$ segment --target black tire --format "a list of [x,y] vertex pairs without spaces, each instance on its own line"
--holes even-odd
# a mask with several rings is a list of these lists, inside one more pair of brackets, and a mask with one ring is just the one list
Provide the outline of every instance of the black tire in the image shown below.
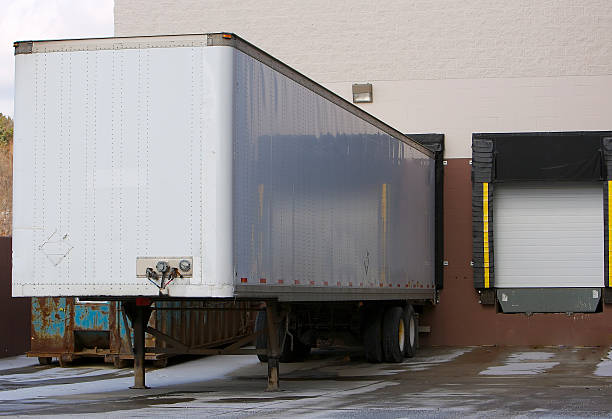
[[383,361],[382,336],[382,325],[383,311],[380,307],[376,307],[369,310],[365,313],[363,332],[364,351],[366,360],[372,363],[379,363]]
[[418,331],[419,327],[418,322],[418,318],[412,306],[408,305],[404,311],[405,338],[404,351],[404,356],[408,358],[414,357],[418,348],[418,338],[419,336]]
[[50,365],[52,362],[52,357],[38,357],[38,361],[40,365]]
[[405,340],[404,311],[401,307],[395,306],[386,309],[383,321],[383,344],[382,344],[385,362],[399,363],[402,362],[404,358]]

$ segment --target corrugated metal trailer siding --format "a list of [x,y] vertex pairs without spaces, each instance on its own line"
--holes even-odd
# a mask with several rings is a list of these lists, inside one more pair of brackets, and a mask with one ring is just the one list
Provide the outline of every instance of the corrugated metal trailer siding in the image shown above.
[[[79,302],[73,298],[46,298],[32,298],[32,322],[31,327],[32,343],[29,355],[44,357],[65,355],[69,360],[75,357],[117,355],[130,357],[133,335],[131,324],[118,302]],[[225,344],[247,335],[253,330],[254,314],[246,311],[247,303],[226,302],[206,305],[202,301],[156,302],[159,308],[150,319],[149,326],[192,347],[212,347]],[[151,350],[166,348],[166,344],[147,333],[145,346]],[[231,308],[223,312],[218,308]]]
[[[233,35],[206,34],[119,39],[98,39],[16,43],[15,211],[14,296],[159,296],[160,287],[171,298],[270,298],[302,300],[433,299],[435,295],[434,270],[434,210],[435,168],[432,152],[262,51]],[[146,259],[149,268],[169,256],[191,259],[193,277],[175,278],[168,287],[132,270],[138,258]],[[185,205],[152,205],[151,197],[160,191]]]
[[[349,299],[381,294],[392,288],[397,298],[415,298],[417,289],[434,291],[434,250],[435,170],[434,159],[420,150],[352,113],[346,106],[336,106],[331,101],[300,84],[296,79],[241,51],[236,51],[234,61],[235,74],[234,93],[234,259],[236,266],[235,284],[245,293],[257,293],[256,287],[267,289],[260,292],[297,293],[304,299],[322,300],[328,290]],[[321,288],[322,296],[310,297],[313,287]]]

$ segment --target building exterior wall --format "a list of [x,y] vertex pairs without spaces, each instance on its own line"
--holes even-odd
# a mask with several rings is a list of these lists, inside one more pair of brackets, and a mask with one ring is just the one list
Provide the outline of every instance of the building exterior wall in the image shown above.
[[12,237],[0,237],[0,351],[0,358],[22,354],[30,348],[30,298],[11,298],[11,275]]
[[373,84],[374,102],[362,107],[396,128],[410,133],[427,132],[446,133],[446,158],[470,157],[471,132],[609,130],[612,95],[604,95],[612,86],[612,30],[612,6],[605,0],[539,2],[526,0],[513,2],[480,0],[452,1],[408,1],[394,0],[382,3],[364,0],[324,1],[300,1],[180,0],[175,1],[115,0],[115,34],[119,36],[223,31],[236,33],[344,97],[350,99],[352,83],[368,81]]
[[612,321],[612,310],[605,306],[602,313],[567,315],[554,314],[514,315],[496,313],[495,306],[482,306],[473,284],[472,254],[471,171],[470,163],[472,132],[576,131],[608,130],[612,128],[612,67],[612,6],[607,0],[557,1],[424,0],[375,2],[363,0],[312,1],[308,2],[268,0],[256,2],[179,0],[173,1],[115,0],[115,35],[120,36],[222,31],[234,32],[350,101],[352,83],[369,82],[373,85],[373,103],[359,106],[406,134],[436,132],[445,134],[445,229],[445,286],[438,306],[423,313],[423,323],[433,327],[423,344],[608,344],[612,338],[606,328]]

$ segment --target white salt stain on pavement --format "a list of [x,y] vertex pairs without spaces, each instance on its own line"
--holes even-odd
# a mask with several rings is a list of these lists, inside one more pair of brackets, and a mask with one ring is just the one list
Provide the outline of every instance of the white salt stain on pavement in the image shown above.
[[552,358],[555,354],[547,352],[521,352],[508,356],[504,364],[506,365],[489,367],[485,370],[480,372],[480,375],[492,375],[496,376],[505,375],[535,375],[540,374],[560,364],[557,362],[541,362]]
[[605,376],[607,377],[612,376],[612,351],[611,349],[608,353],[607,358],[603,358],[601,362],[597,364],[596,369],[594,373],[597,376]]
[[[258,363],[257,357],[248,355],[231,357],[215,356],[199,359],[167,367],[163,369],[146,372],[147,385],[158,387],[169,386],[201,382],[225,377],[234,371],[245,366],[250,366]],[[130,376],[69,384],[48,385],[17,389],[0,391],[0,401],[10,401],[81,394],[98,393],[117,391],[124,391],[133,384],[133,378],[130,370]],[[100,370],[100,375],[114,371],[106,368]],[[72,377],[84,376],[76,374]],[[0,359],[0,370],[2,363]]]

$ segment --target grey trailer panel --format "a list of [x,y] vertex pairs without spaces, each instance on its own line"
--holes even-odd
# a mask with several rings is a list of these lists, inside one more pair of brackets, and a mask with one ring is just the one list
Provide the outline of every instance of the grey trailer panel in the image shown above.
[[[354,288],[389,294],[389,288],[394,288],[396,295],[422,297],[424,293],[415,290],[430,290],[429,297],[434,293],[434,161],[429,155],[394,137],[243,52],[236,51],[234,95],[234,258],[237,284],[241,295],[262,295],[262,287],[269,286],[281,294],[295,287],[306,293],[306,288]],[[360,294],[352,291],[347,295],[358,299]]]

